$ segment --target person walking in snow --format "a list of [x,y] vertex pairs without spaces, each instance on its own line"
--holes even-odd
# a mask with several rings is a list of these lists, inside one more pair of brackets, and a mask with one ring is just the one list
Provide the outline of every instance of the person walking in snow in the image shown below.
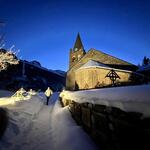
[[49,86],[45,92],[45,96],[46,94],[47,100],[46,104],[47,106],[50,98],[50,97],[53,93],[53,92],[50,88]]

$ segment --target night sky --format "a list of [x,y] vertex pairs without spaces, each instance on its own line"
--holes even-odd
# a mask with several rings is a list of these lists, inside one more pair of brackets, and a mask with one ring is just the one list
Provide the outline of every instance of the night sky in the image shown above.
[[48,0],[0,0],[0,20],[5,21],[6,25],[0,30],[6,34],[5,39],[6,44],[5,48],[9,48],[13,45],[15,45],[14,51],[20,49],[18,57],[29,61],[36,60],[40,62],[42,66],[51,69],[60,69],[65,71],[68,69],[69,61],[69,50],[73,47],[78,31],[80,33],[83,44],[86,51],[92,48],[96,49],[125,60],[135,64],[141,63],[144,56],[150,57],[150,0],[140,0]]

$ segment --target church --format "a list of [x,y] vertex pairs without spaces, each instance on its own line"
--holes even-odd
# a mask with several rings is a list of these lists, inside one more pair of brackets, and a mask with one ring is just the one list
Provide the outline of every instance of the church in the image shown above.
[[138,84],[142,81],[142,77],[139,73],[135,73],[138,68],[137,66],[132,64],[128,62],[115,57],[98,50],[94,49],[93,48],[86,52],[82,43],[80,36],[80,34],[78,33],[74,46],[70,51],[69,65],[69,69],[67,73],[66,82],[66,89],[69,90],[79,90],[92,89],[105,87],[112,86],[129,85]]

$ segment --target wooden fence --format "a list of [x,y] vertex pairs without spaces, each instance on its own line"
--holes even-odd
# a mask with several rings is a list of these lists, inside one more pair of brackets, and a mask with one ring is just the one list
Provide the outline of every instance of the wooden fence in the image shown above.
[[118,108],[105,106],[106,105],[94,105],[90,103],[79,103],[69,100],[63,100],[61,99],[63,106],[69,105],[69,109],[73,117],[78,124],[78,125],[82,126],[85,130],[92,138],[96,143],[100,149],[105,150],[149,150],[150,148],[150,118],[144,118],[142,114],[141,113],[133,112],[126,112]]

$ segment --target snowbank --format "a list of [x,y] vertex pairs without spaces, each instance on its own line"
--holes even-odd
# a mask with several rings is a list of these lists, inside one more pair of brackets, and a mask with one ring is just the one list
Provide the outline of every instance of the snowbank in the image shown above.
[[128,111],[132,111],[141,112],[146,116],[150,116],[150,85],[143,85],[139,86],[134,86],[122,87],[108,88],[89,90],[72,92],[70,91],[64,91],[59,95],[64,99],[68,99],[81,103],[88,102],[94,104],[102,104],[104,105],[117,107],[123,110]]
[[0,99],[0,106],[11,105],[15,105],[13,104],[17,103],[17,101],[29,100],[33,94],[34,93],[28,92],[30,93],[26,92],[22,87],[20,91],[20,89],[14,93],[6,91],[0,91],[1,92],[3,93],[1,94],[6,96],[1,98]]
[[[16,143],[18,143],[22,138],[22,141],[30,128],[31,128],[32,122],[36,117],[41,109],[43,105],[43,103],[37,96],[33,96],[32,99],[28,100],[25,100],[17,101],[13,104],[9,102],[12,101],[12,98],[9,98],[5,99],[7,105],[3,105],[3,107],[5,107],[7,109],[9,118],[9,124],[4,136],[0,142],[0,145],[1,149],[5,150],[10,149],[15,149]],[[19,148],[17,149],[22,149],[20,148]]]

